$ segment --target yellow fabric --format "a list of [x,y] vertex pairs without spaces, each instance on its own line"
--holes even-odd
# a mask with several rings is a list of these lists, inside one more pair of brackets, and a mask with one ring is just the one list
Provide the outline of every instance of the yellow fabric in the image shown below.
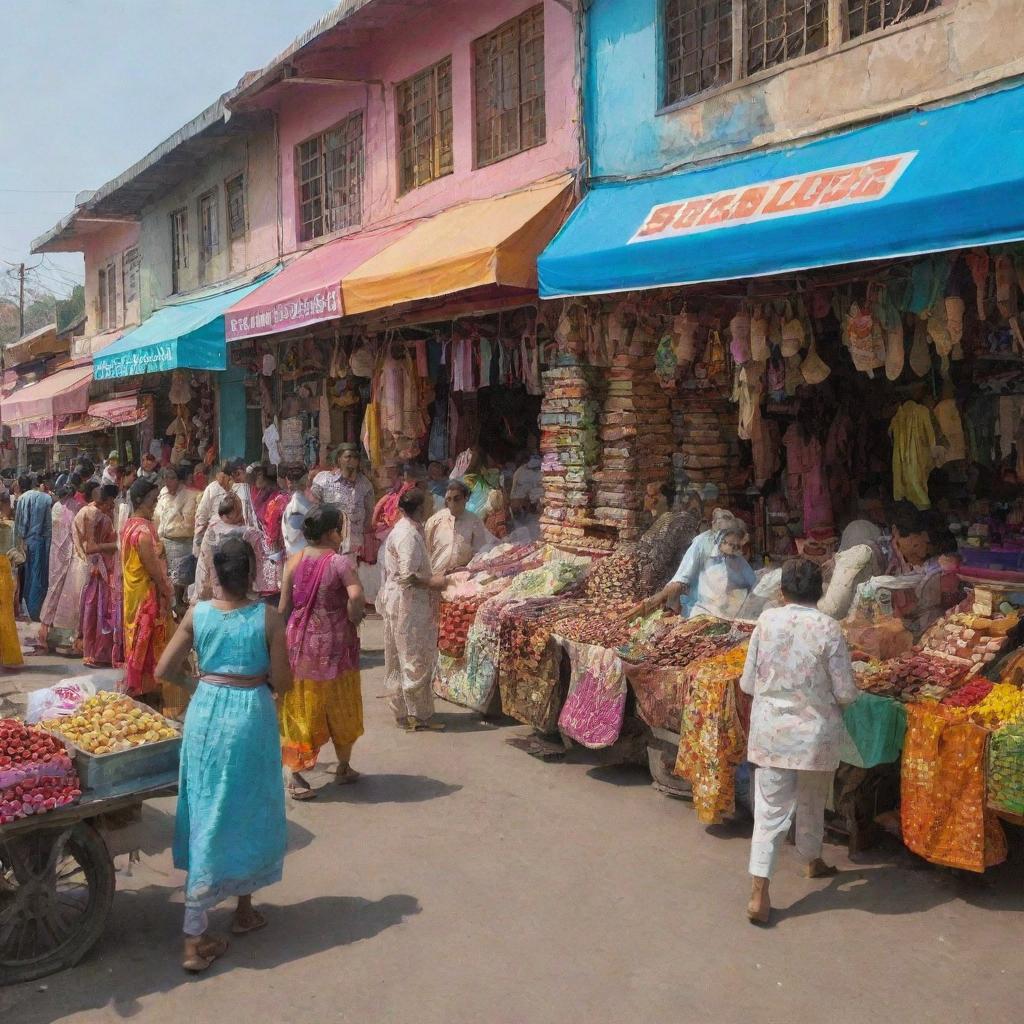
[[336,747],[350,747],[364,733],[360,672],[352,668],[331,681],[296,679],[279,704],[279,724],[282,740],[282,755],[284,766],[294,771],[309,771],[316,765],[320,748],[330,740]]
[[12,566],[6,554],[0,554],[0,665],[7,667],[23,666],[24,661],[15,621],[14,596],[15,590]]
[[936,441],[930,410],[912,400],[903,403],[891,422],[889,430],[893,444],[892,466],[893,470],[893,496],[896,501],[906,499],[922,510],[930,508],[927,481],[934,464]]
[[153,582],[143,563],[137,546],[127,546],[123,551],[123,610],[126,635],[126,646],[130,644],[129,634],[133,634],[137,626],[138,614],[142,605],[153,590]]
[[536,289],[536,259],[561,224],[570,200],[570,177],[563,176],[504,196],[466,203],[450,208],[424,221],[350,273],[341,282],[344,312],[350,315],[417,300],[432,298],[481,286],[492,285]]

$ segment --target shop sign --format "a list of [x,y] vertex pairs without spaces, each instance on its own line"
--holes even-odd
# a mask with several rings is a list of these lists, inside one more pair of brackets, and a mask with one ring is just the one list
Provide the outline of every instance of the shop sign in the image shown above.
[[177,368],[175,343],[166,342],[139,349],[99,358],[94,362],[93,375],[95,380],[114,379],[165,371]]
[[629,243],[633,243],[711,231],[785,217],[822,212],[833,209],[880,200],[890,192],[917,155],[914,151],[752,184],[654,206]]
[[229,341],[288,330],[324,320],[341,317],[340,285],[334,284],[295,296],[286,300],[253,307],[248,311],[226,317],[226,336]]

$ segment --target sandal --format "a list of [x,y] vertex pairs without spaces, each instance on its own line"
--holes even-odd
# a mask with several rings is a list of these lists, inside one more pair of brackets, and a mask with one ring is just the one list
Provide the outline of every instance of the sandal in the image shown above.
[[237,915],[233,922],[231,930],[234,935],[244,935],[264,928],[267,924],[267,919],[258,911],[254,909],[248,919],[248,925],[237,920]]
[[428,731],[439,732],[446,730],[446,724],[442,722],[438,722],[434,720],[422,720],[414,719],[415,724],[412,726],[411,731]]
[[224,955],[230,946],[225,938],[217,936],[211,936],[197,943],[194,954],[183,961],[182,968],[191,973],[201,973],[207,970],[215,960]]
[[335,773],[335,784],[340,785],[347,785],[355,783],[360,780],[362,774],[346,765],[343,770],[340,766]]
[[307,801],[315,799],[318,795],[310,786],[299,786],[293,783],[289,783],[287,787],[288,794],[291,799],[297,801]]

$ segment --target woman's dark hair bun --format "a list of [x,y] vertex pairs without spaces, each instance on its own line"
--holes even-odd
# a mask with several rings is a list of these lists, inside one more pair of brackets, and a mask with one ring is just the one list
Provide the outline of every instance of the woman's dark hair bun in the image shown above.
[[316,544],[328,533],[342,528],[343,513],[338,506],[331,504],[325,504],[316,507],[309,511],[303,521],[303,534],[307,542],[311,544]]
[[254,556],[251,546],[239,537],[227,537],[216,549],[213,555],[213,563],[217,578],[223,590],[234,597],[243,597],[248,591],[250,586]]

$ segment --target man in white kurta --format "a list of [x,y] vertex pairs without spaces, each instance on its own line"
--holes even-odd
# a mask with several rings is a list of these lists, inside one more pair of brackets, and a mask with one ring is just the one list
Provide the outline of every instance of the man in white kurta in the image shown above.
[[445,508],[431,516],[425,525],[425,534],[432,570],[435,574],[445,574],[465,567],[476,555],[494,545],[497,541],[478,516],[467,511],[468,488],[460,481],[451,481],[445,495]]
[[747,916],[755,923],[767,923],[770,907],[768,887],[779,849],[795,816],[797,849],[811,878],[835,872],[821,860],[825,806],[844,733],[843,708],[858,699],[849,652],[839,622],[816,610],[822,587],[820,568],[804,558],[786,562],[782,574],[783,607],[764,610],[750,640],[740,688],[753,697],[747,758],[757,766],[755,778],[755,816],[749,868],[754,884]]

